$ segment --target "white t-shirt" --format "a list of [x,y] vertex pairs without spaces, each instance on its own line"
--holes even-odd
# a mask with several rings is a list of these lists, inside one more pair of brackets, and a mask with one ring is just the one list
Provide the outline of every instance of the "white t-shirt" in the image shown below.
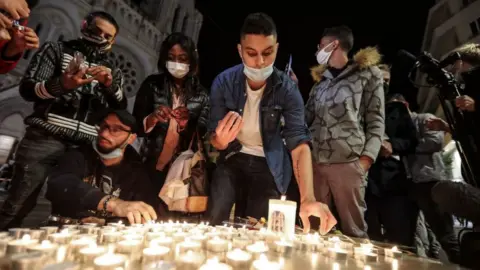
[[242,145],[241,152],[246,154],[263,157],[265,156],[263,147],[263,143],[260,128],[260,118],[259,109],[261,100],[264,92],[265,86],[260,89],[256,90],[251,90],[247,81],[246,85],[247,93],[247,99],[245,104],[243,116],[244,124],[241,130],[237,136],[237,138]]

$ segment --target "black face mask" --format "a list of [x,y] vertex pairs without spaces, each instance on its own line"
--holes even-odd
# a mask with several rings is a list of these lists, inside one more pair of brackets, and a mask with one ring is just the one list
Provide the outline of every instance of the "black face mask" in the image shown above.
[[99,31],[96,27],[95,25],[88,25],[81,29],[82,39],[83,43],[87,46],[91,48],[100,53],[104,53],[110,49],[112,44],[106,39],[101,36],[97,33]]
[[388,94],[389,90],[389,83],[384,83],[383,86],[385,96]]

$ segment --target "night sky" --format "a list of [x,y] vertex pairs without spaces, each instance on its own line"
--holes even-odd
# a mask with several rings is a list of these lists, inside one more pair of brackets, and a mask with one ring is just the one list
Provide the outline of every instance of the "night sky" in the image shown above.
[[400,92],[405,95],[414,108],[416,91],[406,78],[410,67],[413,63],[397,57],[398,50],[403,49],[416,54],[420,52],[429,8],[434,5],[435,0],[376,1],[340,1],[299,0],[295,1],[245,0],[240,1],[228,0],[197,0],[197,7],[204,16],[203,24],[198,43],[198,48],[200,56],[200,71],[202,84],[209,88],[216,75],[227,68],[241,62],[236,47],[239,41],[239,34],[242,23],[247,14],[255,12],[264,12],[272,16],[277,26],[279,43],[279,50],[275,66],[283,70],[291,53],[293,58],[293,69],[299,80],[299,87],[304,97],[306,97],[313,83],[310,77],[309,68],[316,64],[315,52],[324,28],[341,25],[348,25],[353,31],[355,42],[353,52],[367,46],[378,46],[387,64],[393,65],[391,91]]

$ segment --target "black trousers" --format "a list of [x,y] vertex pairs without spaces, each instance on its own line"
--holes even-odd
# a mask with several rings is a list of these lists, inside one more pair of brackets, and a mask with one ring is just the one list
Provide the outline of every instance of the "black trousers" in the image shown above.
[[[454,263],[459,263],[460,249],[457,235],[454,230],[454,223],[452,214],[442,210],[437,203],[433,200],[432,193],[432,189],[438,183],[434,181],[432,182],[412,184],[410,195],[411,197],[418,206],[425,216],[425,220],[430,226],[437,239],[448,256],[450,261]],[[454,200],[454,196],[450,199]]]
[[218,164],[213,176],[211,184],[209,203],[207,212],[207,216],[210,220],[211,224],[218,225],[229,219],[231,209],[236,202],[239,202],[239,208],[243,210],[244,216],[250,216],[259,219],[263,217],[267,218],[269,199],[278,199],[280,195],[265,158],[241,153],[234,155],[221,164]]
[[[397,244],[410,247],[414,245],[414,238],[418,214],[418,206],[409,198],[407,194],[403,195],[391,195],[380,197],[367,192],[366,196],[367,208],[366,215],[365,215],[368,226],[368,234],[369,238],[375,241],[386,241]],[[382,233],[382,226],[384,231]]]
[[4,230],[14,227],[21,227],[23,219],[33,210],[37,203],[37,200],[47,177],[52,168],[56,165],[58,160],[71,145],[53,136],[47,135],[41,130],[29,126],[24,137],[20,142],[15,155],[15,160],[13,176],[7,198],[4,203],[0,211],[0,230]]

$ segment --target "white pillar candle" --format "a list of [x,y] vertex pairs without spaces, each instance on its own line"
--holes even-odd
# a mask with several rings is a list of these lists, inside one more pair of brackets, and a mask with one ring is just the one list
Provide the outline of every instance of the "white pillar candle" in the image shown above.
[[170,248],[159,246],[158,246],[153,245],[144,249],[143,250],[143,258],[142,263],[145,265],[152,263],[161,262],[159,261],[167,260],[170,255]]
[[176,261],[177,269],[178,270],[197,270],[203,263],[205,259],[205,257],[200,253],[190,251],[186,253],[179,256]]
[[28,234],[24,235],[23,235],[22,239],[19,239],[10,241],[7,245],[6,254],[9,255],[14,254],[21,253],[26,251],[28,247],[32,246],[38,243],[38,240],[33,239],[32,240]]
[[214,259],[207,260],[207,262],[198,269],[201,270],[232,270],[232,267],[226,264],[222,263],[219,262],[217,258],[212,258]]
[[218,237],[216,237],[212,239],[207,241],[207,250],[213,252],[224,252],[228,251],[228,241],[222,239]]
[[296,213],[297,203],[294,201],[290,201],[286,200],[286,196],[283,195],[280,200],[275,200],[273,199],[269,200],[268,228],[270,231],[282,233],[284,235],[288,237],[294,236],[295,232],[295,227]]
[[233,251],[229,251],[226,256],[226,261],[227,263],[235,268],[244,269],[248,269],[250,266],[252,259],[252,255],[249,253],[240,249],[234,249]]
[[281,267],[280,263],[269,261],[265,255],[261,255],[259,259],[254,261],[252,265],[252,270],[280,270],[281,268]]
[[107,253],[94,259],[94,266],[95,270],[124,270],[126,266],[126,262],[127,260],[125,256],[123,255],[111,253]]

